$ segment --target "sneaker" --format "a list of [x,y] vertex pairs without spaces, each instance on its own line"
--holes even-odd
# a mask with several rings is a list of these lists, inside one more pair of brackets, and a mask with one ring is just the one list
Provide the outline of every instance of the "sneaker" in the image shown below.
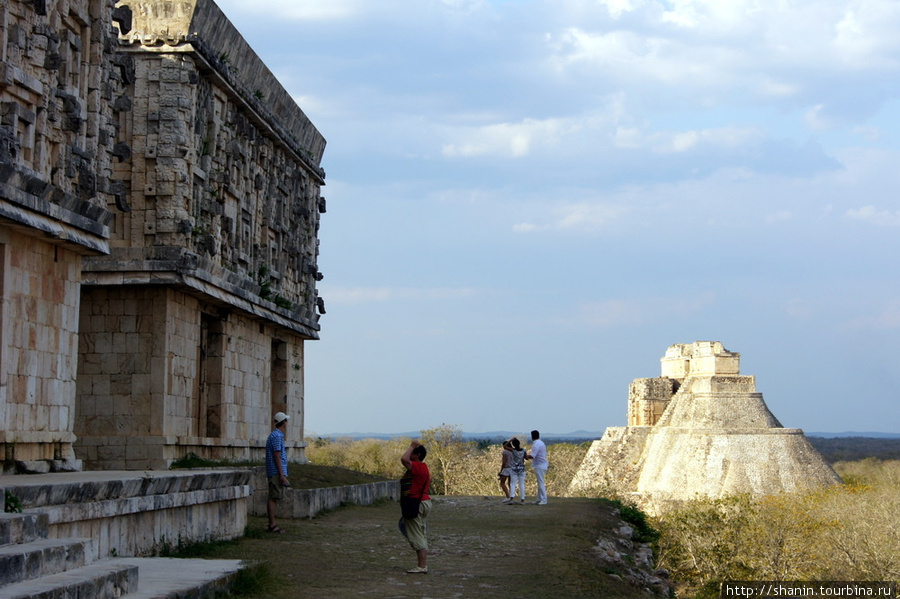
[[412,574],[427,574],[428,572],[427,566],[425,567],[418,567],[408,570],[407,569],[407,573]]
[[533,503],[536,505],[547,505],[547,502],[545,501],[537,501]]
[[508,504],[512,502],[513,500],[512,498],[508,498],[504,500],[503,499],[502,504]]

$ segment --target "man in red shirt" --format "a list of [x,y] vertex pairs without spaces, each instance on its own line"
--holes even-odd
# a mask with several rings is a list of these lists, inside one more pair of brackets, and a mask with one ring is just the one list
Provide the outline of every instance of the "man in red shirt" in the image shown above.
[[411,574],[427,573],[427,553],[428,545],[426,536],[427,528],[427,517],[431,508],[431,501],[428,493],[430,486],[430,472],[428,467],[424,462],[427,450],[424,446],[413,440],[408,448],[401,458],[401,462],[407,470],[400,479],[401,491],[401,508],[403,513],[399,523],[400,531],[407,539],[417,555],[418,564],[416,568],[406,571]]

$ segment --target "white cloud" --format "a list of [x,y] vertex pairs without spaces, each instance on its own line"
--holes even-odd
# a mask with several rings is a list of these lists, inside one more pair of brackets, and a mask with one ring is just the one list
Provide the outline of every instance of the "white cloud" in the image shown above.
[[848,209],[845,215],[849,218],[860,221],[879,226],[890,226],[888,227],[900,226],[900,210],[891,211],[887,210],[877,210],[873,205],[869,205],[856,209]]
[[560,209],[560,215],[555,224],[555,228],[562,229],[596,230],[608,226],[626,211],[625,207],[583,202],[566,206]]
[[441,153],[446,158],[469,158],[494,157],[518,159],[545,153],[549,156],[577,156],[581,160],[597,153],[598,149],[619,148],[663,154],[676,154],[705,150],[709,151],[734,150],[743,147],[756,147],[764,137],[763,132],[751,127],[726,126],[717,128],[675,131],[652,130],[650,124],[644,123],[639,126],[619,126],[618,121],[624,109],[618,100],[613,99],[605,106],[604,111],[564,118],[526,119],[518,123],[506,123],[448,128],[436,134],[452,140],[442,144]]
[[896,329],[900,329],[900,305],[894,304],[886,308],[876,316],[874,329],[881,330],[885,328]]
[[254,0],[217,0],[217,4],[228,14],[245,13],[263,13],[282,20],[299,20],[326,21],[353,18],[366,10],[367,3],[363,0],[268,0],[264,2],[258,2]]
[[728,126],[719,128],[677,131],[649,131],[635,127],[616,129],[612,140],[616,147],[634,149],[643,149],[658,153],[681,153],[701,149],[734,149],[758,144],[764,136],[762,132],[752,128]]
[[766,78],[758,84],[757,88],[761,95],[775,98],[782,97],[789,97],[797,95],[801,88],[797,83],[788,83],[781,81],[777,81]]
[[780,210],[773,212],[766,215],[765,220],[768,223],[784,222],[789,221],[793,218],[793,213],[788,210]]
[[446,8],[452,11],[460,13],[474,13],[485,7],[485,0],[441,0],[441,4]]
[[683,317],[695,314],[716,304],[716,294],[712,292],[702,292],[692,297],[645,297],[629,299],[616,299],[599,302],[585,303],[579,306],[573,324],[601,327],[624,326],[644,326],[677,317]]
[[269,18],[284,21],[309,21],[320,22],[361,19],[368,21],[376,19],[386,22],[418,22],[421,26],[421,16],[428,14],[439,14],[435,10],[465,17],[471,16],[490,8],[490,3],[485,0],[381,0],[374,2],[363,0],[268,0],[262,3],[255,0],[216,0],[217,4],[229,15],[246,14],[264,15]]
[[550,47],[553,52],[552,63],[558,71],[566,71],[573,67],[584,68],[586,74],[592,78],[612,75],[628,80],[640,79],[675,83],[691,75],[691,82],[708,77],[708,68],[713,61],[681,61],[678,45],[671,40],[631,31],[591,32],[578,27],[568,27],[559,34],[550,36]]
[[852,129],[852,132],[857,135],[865,141],[870,142],[879,142],[882,138],[882,134],[881,130],[875,127],[861,126]]
[[862,69],[880,68],[886,66],[896,68],[897,64],[896,52],[898,48],[898,41],[895,33],[900,17],[900,6],[895,2],[878,1],[864,2],[858,0],[847,2],[843,14],[835,27],[834,45],[845,66]]
[[578,321],[585,324],[602,327],[613,326],[638,326],[647,324],[649,314],[645,307],[636,302],[621,300],[611,300],[600,302],[582,305],[579,309]]
[[321,295],[329,303],[348,305],[354,305],[400,301],[448,300],[472,297],[477,294],[476,290],[469,288],[400,288],[378,287],[346,287],[321,285]]
[[587,201],[557,206],[546,218],[544,224],[537,224],[533,222],[521,222],[514,225],[512,230],[517,233],[527,234],[539,231],[570,231],[593,232],[607,229],[622,216],[628,212],[628,207]]
[[605,6],[610,16],[615,19],[619,19],[624,13],[633,11],[635,8],[630,0],[600,0],[600,4]]
[[816,313],[816,307],[820,304],[817,302],[810,302],[806,300],[798,298],[792,298],[785,303],[784,308],[785,313],[791,318],[799,320],[808,320]]
[[825,106],[822,104],[817,104],[807,111],[804,116],[804,121],[809,128],[813,130],[825,130],[830,128],[833,124],[831,120],[825,115]]
[[519,233],[528,233],[533,232],[540,229],[537,225],[530,223],[524,222],[513,225],[514,232]]
[[613,140],[615,147],[635,149],[640,148],[643,142],[643,136],[641,130],[635,127],[620,127],[616,129]]
[[442,146],[442,155],[452,158],[459,157],[467,158],[490,155],[512,158],[522,158],[531,154],[536,145],[543,147],[557,143],[561,135],[574,126],[559,119],[538,120],[534,119],[525,119],[518,123],[506,123],[492,124],[479,127],[462,127],[449,130],[446,135],[457,139]]
[[885,330],[893,330],[900,329],[900,303],[894,302],[863,316],[858,317],[846,323],[841,329],[853,331],[874,331],[881,332]]
[[[604,82],[607,86],[627,82],[655,83],[681,90],[706,90],[711,96],[695,95],[694,101],[722,101],[720,93],[753,94],[763,98],[795,98],[825,77],[842,78],[856,73],[895,72],[900,69],[900,37],[895,34],[900,25],[900,4],[892,0],[837,0],[825,4],[817,0],[762,2],[755,0],[641,0],[627,1],[602,4],[616,20],[587,27],[573,18],[550,29],[547,39],[550,62],[558,72]],[[626,22],[618,18],[626,9],[630,17]]]

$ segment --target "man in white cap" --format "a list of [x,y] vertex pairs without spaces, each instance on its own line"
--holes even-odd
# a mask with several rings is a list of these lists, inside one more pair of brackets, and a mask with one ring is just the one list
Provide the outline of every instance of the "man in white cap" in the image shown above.
[[275,428],[268,438],[266,445],[266,473],[268,480],[268,500],[267,504],[268,532],[277,533],[285,533],[284,529],[275,524],[276,503],[281,500],[284,494],[284,489],[289,486],[287,461],[285,449],[285,433],[289,416],[282,412],[277,412],[274,417]]

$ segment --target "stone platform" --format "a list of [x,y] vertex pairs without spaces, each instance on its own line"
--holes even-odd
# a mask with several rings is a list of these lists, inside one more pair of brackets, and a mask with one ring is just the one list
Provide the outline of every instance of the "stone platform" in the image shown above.
[[167,546],[172,547],[202,541],[232,538],[242,535],[246,526],[248,502],[252,493],[248,470],[197,470],[178,472],[88,472],[9,476],[0,476],[0,489],[18,498],[24,512],[0,514],[0,599],[47,597],[73,597],[145,599],[176,597],[184,599],[210,597],[227,590],[245,564],[235,560],[195,560],[137,557],[152,554]]
[[[267,491],[264,468],[242,469],[202,469],[178,471],[102,471],[0,476],[0,490],[12,494],[21,504],[23,513],[0,513],[0,599],[79,596],[103,599],[209,598],[226,592],[245,564],[235,560],[199,560],[140,557],[157,554],[163,548],[242,536],[246,530],[248,514],[264,515]],[[345,503],[369,504],[382,499],[396,500],[400,494],[397,480],[377,483],[325,489],[291,489],[279,507],[278,518],[307,518]]]
[[114,556],[149,556],[163,547],[204,541],[236,538],[244,534],[252,489],[249,470],[211,469],[182,471],[118,471],[55,473],[34,475],[0,476],[0,490],[6,491],[18,498],[25,514],[42,514],[47,518],[48,536],[52,538],[87,538],[93,541],[90,551],[92,559]]

